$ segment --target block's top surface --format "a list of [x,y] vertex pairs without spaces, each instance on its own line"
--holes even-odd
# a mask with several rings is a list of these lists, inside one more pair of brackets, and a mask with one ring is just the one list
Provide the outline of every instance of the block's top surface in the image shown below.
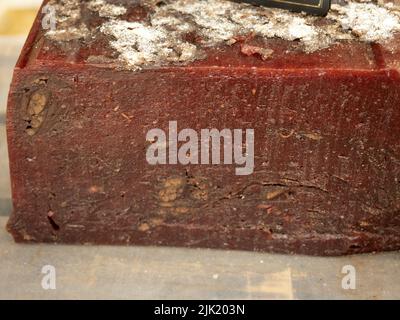
[[18,66],[23,67],[71,65],[130,70],[134,72],[140,69],[174,67],[220,67],[286,69],[344,69],[359,70],[398,69],[400,65],[400,6],[390,3],[376,4],[367,0],[360,3],[351,0],[333,5],[328,17],[320,17],[222,0],[48,0],[43,7],[29,38]]

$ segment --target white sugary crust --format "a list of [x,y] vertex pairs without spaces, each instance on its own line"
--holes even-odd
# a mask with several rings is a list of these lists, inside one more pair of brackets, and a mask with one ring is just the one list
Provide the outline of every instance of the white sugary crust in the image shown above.
[[48,6],[54,10],[56,22],[56,29],[47,31],[46,35],[53,40],[58,41],[69,41],[83,38],[88,37],[89,31],[86,25],[82,22],[81,15],[81,9],[79,0],[49,0]]
[[127,8],[120,6],[108,3],[104,0],[91,0],[87,5],[88,9],[95,12],[98,12],[99,16],[102,17],[112,18],[117,17],[123,15],[127,12]]
[[[333,5],[331,11],[326,18],[322,18],[304,14],[234,2],[223,0],[166,0],[163,6],[156,6],[152,0],[145,0],[140,3],[151,7],[149,18],[142,22],[130,22],[120,18],[129,10],[122,6],[109,3],[105,0],[90,0],[81,4],[79,0],[51,0],[49,4],[54,6],[57,12],[62,12],[57,21],[57,30],[47,32],[47,37],[57,41],[68,41],[80,38],[84,39],[93,35],[83,23],[81,17],[81,5],[107,19],[98,29],[109,38],[110,45],[119,55],[119,60],[126,68],[134,70],[145,66],[160,65],[176,62],[188,62],[204,57],[203,49],[223,44],[232,45],[238,37],[249,35],[265,38],[279,38],[289,41],[296,41],[297,47],[305,52],[312,52],[328,47],[334,43],[344,40],[351,40],[367,42],[383,42],[392,37],[394,33],[400,31],[400,13],[395,5],[384,3],[345,1],[343,5]],[[200,37],[201,42],[191,43],[185,38],[190,33],[194,33]]]

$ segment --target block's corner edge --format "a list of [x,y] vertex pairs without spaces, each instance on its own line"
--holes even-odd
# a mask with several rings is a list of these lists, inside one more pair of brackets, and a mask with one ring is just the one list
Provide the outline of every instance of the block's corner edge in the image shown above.
[[14,69],[14,74],[18,70],[24,69],[30,58],[30,54],[34,46],[38,42],[37,40],[40,30],[42,23],[42,19],[41,19],[43,7],[46,6],[49,0],[44,0],[39,8],[36,16],[32,26],[26,39]]
[[7,220],[5,227],[5,229],[8,233],[8,234],[12,236],[15,242],[17,242],[16,230],[14,226],[15,224],[15,214],[13,210],[12,211],[10,215]]

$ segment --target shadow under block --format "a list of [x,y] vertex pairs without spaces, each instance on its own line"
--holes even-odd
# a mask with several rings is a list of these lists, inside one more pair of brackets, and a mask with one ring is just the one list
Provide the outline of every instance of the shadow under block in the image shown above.
[[[222,248],[317,255],[335,255],[400,249],[400,75],[400,38],[397,34],[384,45],[350,40],[339,42],[309,54],[294,48],[294,42],[280,39],[262,39],[263,46],[274,54],[262,60],[258,47],[260,39],[242,39],[234,43],[202,48],[204,57],[185,63],[175,63],[129,70],[118,64],[105,36],[99,36],[89,42],[77,38],[61,44],[45,36],[38,16],[16,67],[9,97],[7,125],[14,211],[7,226],[17,242],[33,242],[136,245],[157,245]],[[150,165],[146,159],[146,151],[151,143],[145,139],[150,129],[159,128],[167,132],[170,121],[177,121],[178,129],[254,129],[254,173],[241,176],[235,174],[236,165]],[[147,13],[147,6],[132,6],[125,15],[131,21],[140,21]],[[81,18],[93,28],[106,20],[92,11]]]

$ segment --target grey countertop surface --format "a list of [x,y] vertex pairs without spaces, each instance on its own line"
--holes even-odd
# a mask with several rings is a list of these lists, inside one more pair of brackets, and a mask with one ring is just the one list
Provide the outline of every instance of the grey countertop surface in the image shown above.
[[[248,252],[193,249],[142,247],[72,246],[48,245],[16,245],[4,227],[11,211],[10,190],[5,133],[5,112],[6,98],[12,70],[16,57],[8,54],[19,50],[0,51],[0,299],[197,299],[385,299],[400,299],[400,252],[327,258],[279,255]],[[356,289],[342,289],[342,279],[347,275],[341,272],[346,264],[355,267]],[[44,290],[42,284],[43,279],[46,275],[42,273],[43,267],[49,265],[54,267],[56,289]],[[15,38],[13,43],[8,40],[4,42],[19,47],[23,42],[23,38]]]
[[[400,299],[400,256],[398,252],[338,257],[331,258],[281,255],[236,251],[146,247],[75,246],[53,245],[16,245],[4,229],[7,217],[0,217],[0,299],[204,299]],[[56,290],[43,290],[42,282],[46,274],[42,274],[43,266],[54,266]],[[355,270],[355,289],[342,289],[342,279],[347,275],[342,273],[343,266],[352,265]]]

